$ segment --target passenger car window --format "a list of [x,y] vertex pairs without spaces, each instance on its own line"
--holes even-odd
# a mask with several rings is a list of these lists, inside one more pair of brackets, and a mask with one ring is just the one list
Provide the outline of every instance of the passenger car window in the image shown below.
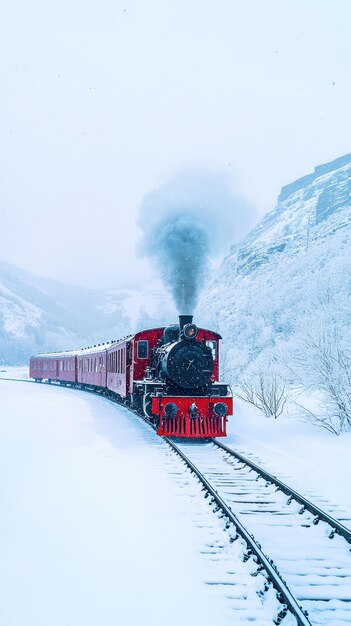
[[141,340],[136,343],[138,343],[137,354],[138,358],[143,359],[147,359],[148,357],[148,341],[146,340]]

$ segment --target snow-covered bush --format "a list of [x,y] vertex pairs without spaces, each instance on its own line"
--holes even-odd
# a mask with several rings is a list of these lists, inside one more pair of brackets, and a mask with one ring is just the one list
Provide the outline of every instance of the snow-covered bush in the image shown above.
[[303,386],[322,393],[324,404],[323,408],[318,414],[304,407],[305,413],[313,423],[337,434],[351,429],[351,330],[349,325],[341,324],[330,318],[324,326],[320,327],[317,320],[315,329],[309,329],[307,333],[300,338],[293,365],[296,377]]
[[234,392],[236,396],[253,405],[263,412],[266,417],[278,418],[283,412],[290,395],[290,390],[287,381],[274,372],[265,371],[261,371],[248,377],[240,377],[234,385]]

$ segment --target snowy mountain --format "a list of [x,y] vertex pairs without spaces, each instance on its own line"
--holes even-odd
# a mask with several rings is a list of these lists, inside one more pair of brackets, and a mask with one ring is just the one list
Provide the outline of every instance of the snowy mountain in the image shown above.
[[226,341],[225,360],[228,378],[233,379],[245,372],[257,371],[277,363],[280,368],[284,362],[289,364],[303,342],[312,335],[318,343],[323,332],[335,332],[340,343],[345,342],[350,333],[351,277],[349,262],[351,247],[351,153],[329,163],[316,167],[314,172],[282,188],[276,208],[265,216],[240,244],[234,246],[214,276],[201,302],[201,309],[207,312],[207,323],[220,329]]
[[26,361],[29,355],[41,350],[60,349],[69,346],[84,345],[88,340],[101,339],[95,329],[100,329],[103,323],[110,330],[113,326],[113,338],[118,330],[122,330],[124,319],[117,307],[113,313],[102,315],[98,308],[98,300],[97,293],[83,288],[71,286],[36,276],[6,263],[0,262],[0,363],[14,364]]
[[85,346],[121,337],[137,329],[167,323],[173,308],[165,306],[164,297],[164,289],[157,283],[145,286],[145,290],[127,289],[91,290],[80,287],[68,285],[37,276],[4,262],[0,262],[0,364],[13,365],[26,362],[30,355],[42,351],[57,350]]
[[[218,330],[224,337],[223,364],[226,377],[230,380],[246,371],[288,361],[296,352],[298,343],[310,335],[332,326],[339,340],[345,344],[350,329],[349,312],[350,308],[351,278],[349,255],[351,248],[351,153],[330,163],[316,167],[315,171],[283,188],[275,209],[266,215],[241,243],[234,246],[209,284],[196,311],[196,322]],[[88,290],[39,277],[0,261],[0,363],[12,364],[23,363],[33,353],[87,345],[116,338],[140,328],[169,323],[178,318],[170,296],[158,281],[139,289]]]

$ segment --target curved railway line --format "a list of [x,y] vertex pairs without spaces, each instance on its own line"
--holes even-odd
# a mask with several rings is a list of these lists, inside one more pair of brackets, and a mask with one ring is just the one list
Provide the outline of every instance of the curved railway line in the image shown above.
[[[348,582],[351,576],[351,530],[283,482],[241,454],[213,438],[200,444],[193,440],[184,442],[163,437],[174,453],[178,455],[200,482],[205,495],[216,512],[220,511],[227,522],[227,528],[233,525],[238,536],[243,538],[247,547],[245,559],[252,558],[255,564],[253,576],[263,571],[275,590],[282,609],[274,622],[279,624],[289,611],[295,618],[298,626],[324,625],[333,626],[344,626],[351,623],[351,587]],[[16,379],[7,379],[19,382],[35,382]],[[152,425],[147,419],[143,418],[146,423]]]
[[351,575],[351,557],[350,553],[351,531],[280,480],[241,455],[214,439],[201,445],[187,442],[179,443],[168,440],[169,444],[198,477],[218,504],[235,525],[269,575],[275,587],[297,619],[298,624],[321,624],[337,626],[344,626],[351,623],[351,587],[347,582]]

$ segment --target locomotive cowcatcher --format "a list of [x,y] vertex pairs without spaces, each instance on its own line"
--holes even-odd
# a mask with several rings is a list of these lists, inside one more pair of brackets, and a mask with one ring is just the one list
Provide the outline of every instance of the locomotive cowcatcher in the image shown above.
[[93,346],[86,349],[35,355],[30,360],[30,376],[38,382],[45,380],[71,386],[107,393],[138,412],[154,424],[159,435],[187,438],[201,438],[226,436],[226,420],[233,410],[233,399],[228,385],[219,382],[219,334],[196,326],[189,315],[179,315],[179,324],[142,331],[119,340]]

